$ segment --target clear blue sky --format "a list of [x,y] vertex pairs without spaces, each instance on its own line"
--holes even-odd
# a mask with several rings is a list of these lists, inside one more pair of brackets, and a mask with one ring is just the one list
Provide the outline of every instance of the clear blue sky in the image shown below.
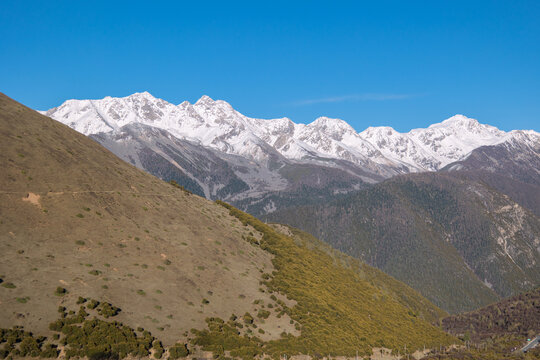
[[310,122],[319,116],[340,117],[360,131],[371,125],[388,125],[403,131],[437,122],[459,112],[506,130],[517,128],[540,129],[540,1],[379,1],[329,2],[306,1],[198,1],[180,2],[150,1],[21,1],[3,0],[0,5],[0,91],[35,109],[49,109],[70,98],[101,98],[105,96],[125,96],[138,91],[147,91],[170,102],[195,101],[203,94],[230,102],[237,110],[249,116],[266,118],[287,116],[296,122]]

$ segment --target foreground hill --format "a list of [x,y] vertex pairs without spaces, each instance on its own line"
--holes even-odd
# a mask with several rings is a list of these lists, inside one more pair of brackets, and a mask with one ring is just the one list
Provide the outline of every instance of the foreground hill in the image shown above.
[[540,219],[505,195],[482,182],[472,180],[455,172],[444,172],[399,176],[376,185],[366,190],[344,196],[338,196],[326,204],[294,207],[267,215],[268,220],[286,223],[309,232],[350,255],[360,258],[390,274],[414,288],[436,304],[451,313],[474,309],[529,289],[539,284],[540,264]]
[[66,356],[156,356],[182,357],[189,352],[208,350],[219,356],[228,354],[249,359],[264,353],[272,355],[301,353],[347,355],[370,354],[373,346],[410,350],[454,342],[453,338],[431,325],[443,312],[410,288],[368,266],[343,261],[309,242],[285,234],[226,204],[216,204],[166,183],[123,162],[97,143],[65,126],[0,95],[0,216],[0,355],[41,356],[56,357],[60,349]]

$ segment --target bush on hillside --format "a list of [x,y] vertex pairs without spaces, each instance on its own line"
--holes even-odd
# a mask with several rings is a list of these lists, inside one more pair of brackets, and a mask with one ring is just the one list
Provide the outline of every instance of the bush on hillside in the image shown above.
[[63,296],[68,293],[67,289],[61,287],[57,287],[55,291],[55,295],[59,296]]
[[186,344],[178,343],[169,348],[169,359],[176,360],[176,359],[185,357],[190,354]]

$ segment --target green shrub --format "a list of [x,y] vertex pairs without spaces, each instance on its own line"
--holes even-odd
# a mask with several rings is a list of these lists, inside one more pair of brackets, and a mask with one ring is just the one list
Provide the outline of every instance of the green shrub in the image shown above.
[[154,350],[154,358],[159,359],[161,359],[162,355],[163,355],[164,351],[161,341],[157,340],[154,340],[152,344],[152,346]]
[[0,359],[5,359],[9,354],[9,350],[5,349],[0,349]]
[[109,303],[101,303],[101,305],[96,309],[98,309],[98,313],[106,318],[113,317],[117,315],[121,310],[120,308],[114,306]]
[[270,316],[270,312],[266,310],[261,310],[263,309],[259,310],[258,314],[257,315],[258,318],[266,319]]
[[15,286],[12,282],[8,282],[4,283],[0,286],[3,286],[5,288],[12,289],[16,288],[16,284]]
[[243,319],[244,323],[249,324],[253,324],[254,319],[253,318],[248,312],[246,312],[243,317]]
[[[118,322],[108,322],[97,319],[88,320],[84,318],[89,315],[80,313],[85,311],[82,305],[79,314],[76,316],[58,320],[50,324],[49,328],[54,331],[60,332],[65,335],[61,342],[65,347],[67,358],[74,357],[85,357],[99,359],[103,358],[110,359],[118,359],[123,358],[129,355],[136,357],[144,357],[149,355],[149,350],[152,346],[154,339],[149,332],[144,331],[142,336],[138,336],[134,330]],[[108,309],[119,309],[107,303],[103,303],[100,308],[102,313]],[[90,303],[94,302],[100,304],[93,299]]]
[[100,302],[94,299],[91,299],[87,305],[87,308],[92,310],[96,308],[100,305]]
[[239,357],[243,359],[253,359],[262,353],[262,343],[258,338],[246,336],[241,336],[236,328],[224,322],[218,318],[206,318],[208,330],[200,330],[192,329],[191,331],[195,336],[192,344],[199,346],[205,351],[212,351],[215,356],[223,356],[225,350],[230,351],[231,357]]
[[87,354],[88,360],[118,360],[120,356],[116,353],[105,351],[103,351],[99,349],[92,349],[94,350],[87,351]]
[[175,360],[179,358],[182,358],[188,356],[190,352],[189,351],[186,344],[177,343],[169,348],[169,359]]
[[66,289],[62,287],[57,287],[55,291],[55,295],[58,296],[63,296],[68,293],[67,289]]
[[58,356],[59,352],[57,349],[56,345],[52,344],[46,344],[43,348],[39,356],[43,358],[55,358]]
[[40,347],[40,346],[37,341],[33,337],[29,336],[26,336],[22,341],[19,346],[20,356],[24,357],[26,356],[35,357],[39,356],[41,352]]

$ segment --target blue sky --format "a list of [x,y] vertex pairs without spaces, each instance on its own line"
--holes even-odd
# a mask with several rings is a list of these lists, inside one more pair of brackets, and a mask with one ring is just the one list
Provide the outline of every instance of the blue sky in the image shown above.
[[204,94],[230,102],[236,109],[248,116],[266,118],[287,116],[296,122],[310,122],[319,116],[340,117],[361,131],[368,126],[388,125],[402,131],[425,126],[460,113],[507,130],[517,128],[540,129],[540,1],[327,1],[172,2],[160,1],[21,1],[3,0],[0,9],[0,91],[35,109],[49,109],[70,98],[101,98],[107,96],[125,96],[138,91],[147,91],[170,102],[195,101]]

